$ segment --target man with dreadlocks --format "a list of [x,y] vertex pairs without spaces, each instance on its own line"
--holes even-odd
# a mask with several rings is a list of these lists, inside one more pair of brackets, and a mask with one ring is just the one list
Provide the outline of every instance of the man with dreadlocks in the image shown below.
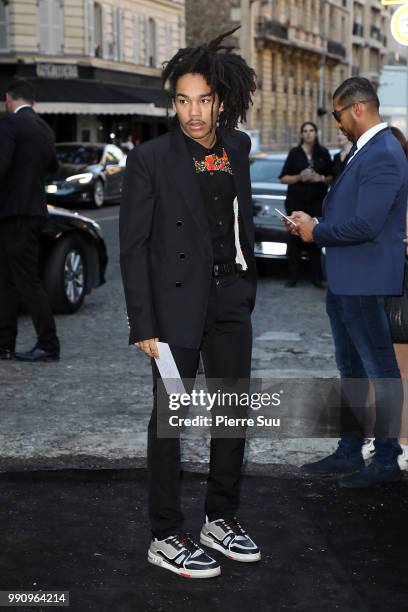
[[[160,437],[157,432],[159,371],[154,358],[159,357],[157,341],[168,343],[183,382],[195,379],[201,354],[207,379],[249,380],[252,344],[251,314],[255,301],[256,275],[253,251],[253,228],[249,164],[250,138],[236,129],[239,121],[245,121],[255,88],[255,74],[242,57],[222,43],[225,38],[235,32],[237,27],[205,45],[182,49],[163,67],[162,86],[168,85],[175,117],[170,132],[134,148],[128,156],[120,218],[121,264],[130,330],[130,341],[152,359],[154,406],[148,429],[148,469],[149,513],[153,536],[148,553],[148,561],[183,576],[201,578],[220,575],[220,565],[183,532],[183,515],[180,508],[180,437]],[[212,438],[204,523],[200,536],[201,543],[237,561],[251,562],[260,560],[260,550],[235,517],[239,503],[239,487],[245,441],[242,437]]]

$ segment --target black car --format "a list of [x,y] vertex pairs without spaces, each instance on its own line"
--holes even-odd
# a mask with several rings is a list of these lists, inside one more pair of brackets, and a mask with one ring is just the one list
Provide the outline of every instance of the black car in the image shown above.
[[[255,230],[255,257],[262,259],[287,259],[288,232],[279,215],[274,209],[278,209],[281,213],[286,214],[285,203],[287,192],[287,185],[281,184],[279,179],[287,154],[259,154],[251,159],[250,168]],[[331,156],[337,153],[339,149],[330,149]],[[308,259],[308,253],[306,249],[301,257]]]
[[288,237],[288,233],[275,209],[276,208],[285,214],[285,202],[287,190],[287,186],[278,182],[287,154],[269,154],[258,156],[251,159],[250,168],[255,230],[255,257],[262,258],[286,259]]
[[126,157],[118,147],[112,144],[68,143],[56,143],[57,158],[60,165],[58,172],[47,177],[46,186],[47,200],[52,204],[65,206],[69,204],[88,203],[98,208],[108,201],[119,202],[121,194],[125,168]]
[[46,290],[48,294],[53,311],[57,313],[74,313],[81,307],[86,294],[90,293],[95,288],[105,283],[105,275],[108,258],[105,244],[100,226],[93,220],[78,214],[52,206],[47,206],[50,216],[41,236],[40,247],[40,273]]

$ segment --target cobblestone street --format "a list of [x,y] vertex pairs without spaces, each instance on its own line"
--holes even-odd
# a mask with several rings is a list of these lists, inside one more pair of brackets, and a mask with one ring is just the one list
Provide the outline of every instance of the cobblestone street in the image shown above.
[[[56,317],[62,344],[62,359],[56,364],[27,364],[15,362],[1,364],[1,394],[2,428],[0,435],[0,459],[2,467],[121,467],[143,465],[145,454],[145,432],[151,409],[150,363],[137,349],[127,346],[127,324],[119,267],[118,240],[118,207],[113,206],[97,211],[79,211],[98,220],[103,228],[109,255],[107,283],[87,297],[85,304],[77,315]],[[329,326],[324,307],[324,291],[314,288],[306,279],[294,289],[284,289],[284,270],[281,263],[268,266],[259,279],[257,303],[253,318],[254,330],[253,376],[261,379],[330,376],[336,373]],[[254,440],[248,444],[247,461],[254,469],[265,469],[268,464],[297,465],[317,450],[324,451],[323,440],[298,440],[280,441]],[[206,444],[193,442],[184,444],[184,459],[199,466],[208,456]],[[29,349],[35,341],[31,321],[24,317],[20,323],[18,349]],[[325,441],[327,447],[334,441]]]

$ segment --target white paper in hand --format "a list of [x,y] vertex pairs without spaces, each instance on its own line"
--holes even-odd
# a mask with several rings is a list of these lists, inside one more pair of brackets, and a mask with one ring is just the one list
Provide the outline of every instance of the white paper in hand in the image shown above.
[[159,353],[159,358],[155,358],[156,363],[160,373],[165,389],[168,394],[174,393],[179,394],[185,393],[185,389],[176,364],[168,343],[161,342],[157,342],[157,346]]

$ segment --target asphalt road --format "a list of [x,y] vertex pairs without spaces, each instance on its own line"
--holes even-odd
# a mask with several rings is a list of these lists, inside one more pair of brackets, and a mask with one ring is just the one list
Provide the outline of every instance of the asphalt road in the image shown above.
[[[101,224],[107,244],[109,259],[106,284],[88,296],[82,309],[76,315],[57,316],[57,325],[62,347],[62,360],[55,364],[30,364],[14,362],[0,364],[2,427],[0,433],[0,467],[117,467],[144,465],[146,426],[151,408],[150,366],[147,359],[136,349],[128,346],[128,331],[119,264],[118,225],[119,207],[107,206],[100,210],[78,209],[81,213],[96,219]],[[331,376],[335,371],[332,343],[324,305],[324,291],[314,288],[306,278],[294,289],[284,288],[285,267],[280,263],[268,267],[259,280],[257,303],[253,316],[254,337],[253,376],[266,380],[276,378],[304,378],[310,380],[318,376]],[[248,444],[247,461],[257,467],[271,464],[296,465],[333,446],[333,441],[264,439]],[[186,461],[200,465],[207,460],[207,442],[186,441],[184,455]],[[29,350],[35,341],[31,320],[25,317],[20,320],[18,350]]]

